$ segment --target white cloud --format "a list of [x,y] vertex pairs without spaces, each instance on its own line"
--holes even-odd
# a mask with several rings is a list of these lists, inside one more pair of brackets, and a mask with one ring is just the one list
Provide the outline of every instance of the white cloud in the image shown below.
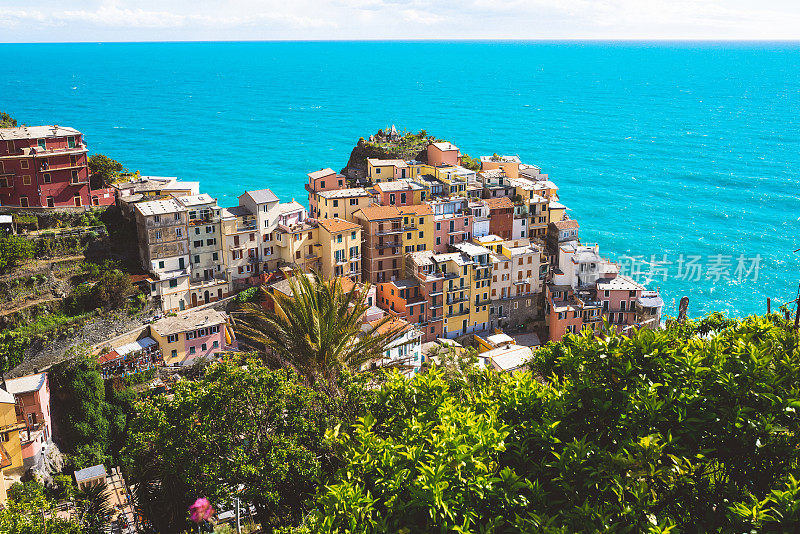
[[[52,40],[93,40],[98,37],[108,40],[212,39],[319,39],[510,38],[610,38],[779,39],[800,38],[800,4],[792,0],[763,0],[758,3],[747,0],[465,0],[234,0],[219,1],[177,0],[114,1],[110,0],[41,0],[23,9],[0,6],[0,40],[23,41]],[[58,39],[52,37],[55,27],[59,28]]]

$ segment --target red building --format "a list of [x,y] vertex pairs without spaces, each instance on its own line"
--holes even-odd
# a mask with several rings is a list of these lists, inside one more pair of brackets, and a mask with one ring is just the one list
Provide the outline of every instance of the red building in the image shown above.
[[116,198],[106,190],[90,191],[87,149],[80,132],[72,128],[53,126],[24,127],[0,129],[0,205],[20,207],[74,207],[113,204]]
[[509,199],[504,197],[502,198],[492,198],[485,200],[489,209],[490,225],[489,232],[506,240],[512,239],[513,223],[513,215],[514,207],[513,202]]

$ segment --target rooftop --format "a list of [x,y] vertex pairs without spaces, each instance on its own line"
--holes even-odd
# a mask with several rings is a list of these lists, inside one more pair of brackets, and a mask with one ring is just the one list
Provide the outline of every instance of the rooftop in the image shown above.
[[207,194],[201,194],[197,195],[192,195],[177,197],[175,200],[187,208],[197,206],[205,205],[215,203],[216,199]]
[[367,161],[369,165],[376,166],[393,166],[401,168],[405,168],[408,166],[405,160],[399,159],[386,159],[372,158],[368,158]]
[[579,228],[579,224],[577,220],[571,219],[564,219],[566,220],[557,221],[553,223],[557,229],[561,230],[568,229],[575,229]]
[[406,179],[402,179],[391,182],[382,182],[375,185],[374,187],[382,192],[402,191],[411,190],[420,190],[424,188],[412,180]]
[[645,289],[644,287],[625,275],[619,275],[613,278],[601,278],[597,280],[597,289],[602,291],[609,290],[625,290],[632,291]]
[[484,247],[470,242],[466,241],[453,245],[458,249],[468,255],[473,256],[486,254],[490,254],[492,252],[490,250]]
[[519,156],[515,155],[503,155],[495,159],[494,156],[480,156],[480,162],[495,162],[512,163],[510,162],[517,163],[521,163]]
[[333,169],[329,168],[325,168],[320,170],[309,173],[307,175],[311,180],[315,180],[321,178],[329,176],[337,173]]
[[200,311],[189,312],[181,316],[167,317],[154,322],[150,327],[161,336],[165,336],[171,334],[181,333],[209,326],[223,324],[225,320],[224,314],[212,309],[198,310]]
[[236,217],[236,218],[240,217],[253,216],[252,212],[245,206],[232,206],[234,207],[224,208],[220,211],[223,218]]
[[158,215],[181,212],[185,212],[186,208],[172,198],[142,202],[135,204],[135,209],[145,216],[149,216]]
[[262,204],[272,202],[276,202],[280,199],[269,189],[261,189],[263,190],[247,191],[242,195],[239,196],[240,201],[243,196],[248,196],[257,204]]
[[318,220],[320,226],[324,228],[331,233],[336,233],[344,231],[361,229],[361,225],[338,218],[328,218]]
[[431,143],[431,145],[441,151],[455,151],[459,150],[458,147],[448,142],[444,141],[440,142]]
[[38,373],[40,374],[29,375],[11,379],[6,379],[6,391],[12,394],[20,394],[40,390],[46,381],[46,373]]
[[305,210],[304,206],[295,200],[293,200],[287,203],[280,203],[275,207],[277,214],[283,214],[292,212],[300,210]]
[[80,135],[81,132],[73,128],[54,125],[45,125],[41,126],[23,126],[11,128],[4,128],[0,129],[0,140],[32,139],[58,137]]
[[99,464],[94,466],[79,470],[74,472],[74,476],[77,482],[108,476],[106,470],[103,464]]
[[505,197],[498,198],[490,198],[485,200],[490,210],[492,209],[513,208],[514,204],[509,198]]
[[362,328],[363,331],[371,333],[375,335],[392,334],[396,336],[403,334],[412,328],[413,328],[411,324],[403,319],[397,317],[393,317],[381,324],[384,319],[381,319],[365,323]]
[[503,371],[511,371],[519,368],[527,362],[532,356],[532,351],[529,346],[519,345],[504,345],[502,346],[480,354],[481,357],[490,358],[496,367]]
[[373,206],[364,208],[359,211],[365,219],[371,221],[395,218],[401,217],[401,214],[398,208],[393,206]]
[[356,188],[338,189],[334,190],[322,191],[317,193],[320,197],[328,199],[337,198],[341,198],[361,196],[369,196],[368,192],[362,187],[358,187]]

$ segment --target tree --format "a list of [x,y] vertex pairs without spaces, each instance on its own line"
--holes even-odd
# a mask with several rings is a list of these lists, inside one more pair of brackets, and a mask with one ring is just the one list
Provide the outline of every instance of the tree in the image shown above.
[[501,532],[794,532],[800,521],[800,449],[796,446],[800,428],[800,358],[798,333],[789,322],[776,314],[733,321],[715,318],[661,331],[643,330],[624,336],[612,331],[569,335],[534,352],[533,373],[502,374],[487,370],[452,383],[437,369],[410,382],[396,379],[384,385],[366,415],[351,431],[330,434],[340,455],[340,470],[318,491],[317,508],[304,526],[311,532],[458,531]]
[[[294,371],[269,369],[257,359],[249,358],[242,361],[231,359],[209,365],[202,380],[177,382],[170,398],[159,396],[141,403],[129,431],[129,444],[125,451],[126,465],[137,488],[137,504],[158,532],[172,532],[187,527],[187,508],[200,496],[208,498],[217,510],[232,506],[232,497],[237,496],[248,506],[253,506],[262,528],[270,530],[275,526],[296,524],[307,510],[307,500],[317,488],[325,470],[330,471],[328,449],[324,437],[326,429],[337,425],[342,407],[350,402],[331,398],[306,386]],[[361,403],[363,387],[356,387],[350,400]]]
[[[62,450],[67,456],[71,465],[78,469],[112,461],[120,446],[120,435],[124,433],[128,416],[133,412],[131,392],[113,392],[110,382],[106,384],[100,375],[96,361],[84,346],[73,350],[67,360],[55,366],[49,371],[53,400],[52,405],[54,424],[58,429],[70,429],[67,431],[58,433],[57,438]],[[114,443],[118,443],[117,449],[113,448]]]
[[80,511],[81,521],[84,527],[84,533],[103,534],[105,527],[109,524],[108,517],[112,510],[108,502],[108,491],[106,483],[101,483],[78,490],[76,494],[76,501],[77,507]]
[[468,155],[467,153],[461,155],[461,165],[464,167],[477,172],[481,170],[481,164],[479,159],[473,158]]
[[90,172],[91,187],[94,189],[108,187],[116,181],[116,180],[125,169],[121,163],[102,154],[92,154],[88,160],[88,165]]
[[4,112],[0,112],[0,128],[11,128],[17,126],[17,121],[8,114]]
[[0,532],[7,534],[36,534],[44,532],[51,534],[79,534],[85,531],[79,523],[57,518],[55,512],[55,503],[45,497],[43,487],[37,482],[32,480],[24,483],[14,483],[8,491],[8,500],[0,513]]
[[291,297],[279,293],[273,294],[263,291],[263,298],[271,300],[274,310],[265,310],[260,304],[245,303],[234,314],[238,338],[251,347],[258,348],[269,354],[280,365],[289,365],[295,368],[313,384],[322,381],[331,384],[342,370],[358,371],[365,362],[380,358],[393,332],[387,329],[381,331],[377,328],[366,334],[362,329],[362,319],[369,306],[364,299],[369,287],[355,285],[346,292],[339,277],[325,282],[319,274],[304,274],[298,271],[288,280]]
[[11,236],[0,237],[0,271],[4,271],[14,267],[24,260],[29,259],[34,255],[34,247],[32,242],[20,236],[10,235]]

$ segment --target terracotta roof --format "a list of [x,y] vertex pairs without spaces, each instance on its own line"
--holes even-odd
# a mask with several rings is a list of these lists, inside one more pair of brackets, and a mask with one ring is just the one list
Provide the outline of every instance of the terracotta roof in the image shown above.
[[359,211],[362,215],[367,220],[380,220],[384,219],[397,218],[401,216],[400,210],[396,207],[392,206],[370,206],[372,207],[363,208]]
[[315,180],[324,177],[326,177],[332,174],[336,174],[336,172],[330,168],[325,168],[320,170],[312,172],[307,175],[310,179]]
[[411,328],[411,324],[403,319],[392,316],[392,318],[380,325],[380,323],[383,319],[373,321],[366,323],[371,327],[369,331],[376,335],[381,335],[387,333],[401,334]]
[[509,208],[513,208],[514,204],[509,198],[505,197],[499,198],[490,198],[485,200],[490,210],[492,209]]
[[557,229],[564,229],[579,228],[579,224],[577,220],[573,219],[568,219],[566,220],[557,221],[553,223]]
[[119,354],[114,350],[111,351],[98,358],[98,362],[97,363],[101,365],[108,362],[113,361],[119,358]]
[[318,220],[320,226],[321,226],[331,233],[336,233],[349,230],[361,229],[361,225],[338,218],[328,218]]
[[426,204],[419,204],[421,205],[401,206],[398,210],[400,214],[428,215],[432,215],[432,209],[430,205]]

